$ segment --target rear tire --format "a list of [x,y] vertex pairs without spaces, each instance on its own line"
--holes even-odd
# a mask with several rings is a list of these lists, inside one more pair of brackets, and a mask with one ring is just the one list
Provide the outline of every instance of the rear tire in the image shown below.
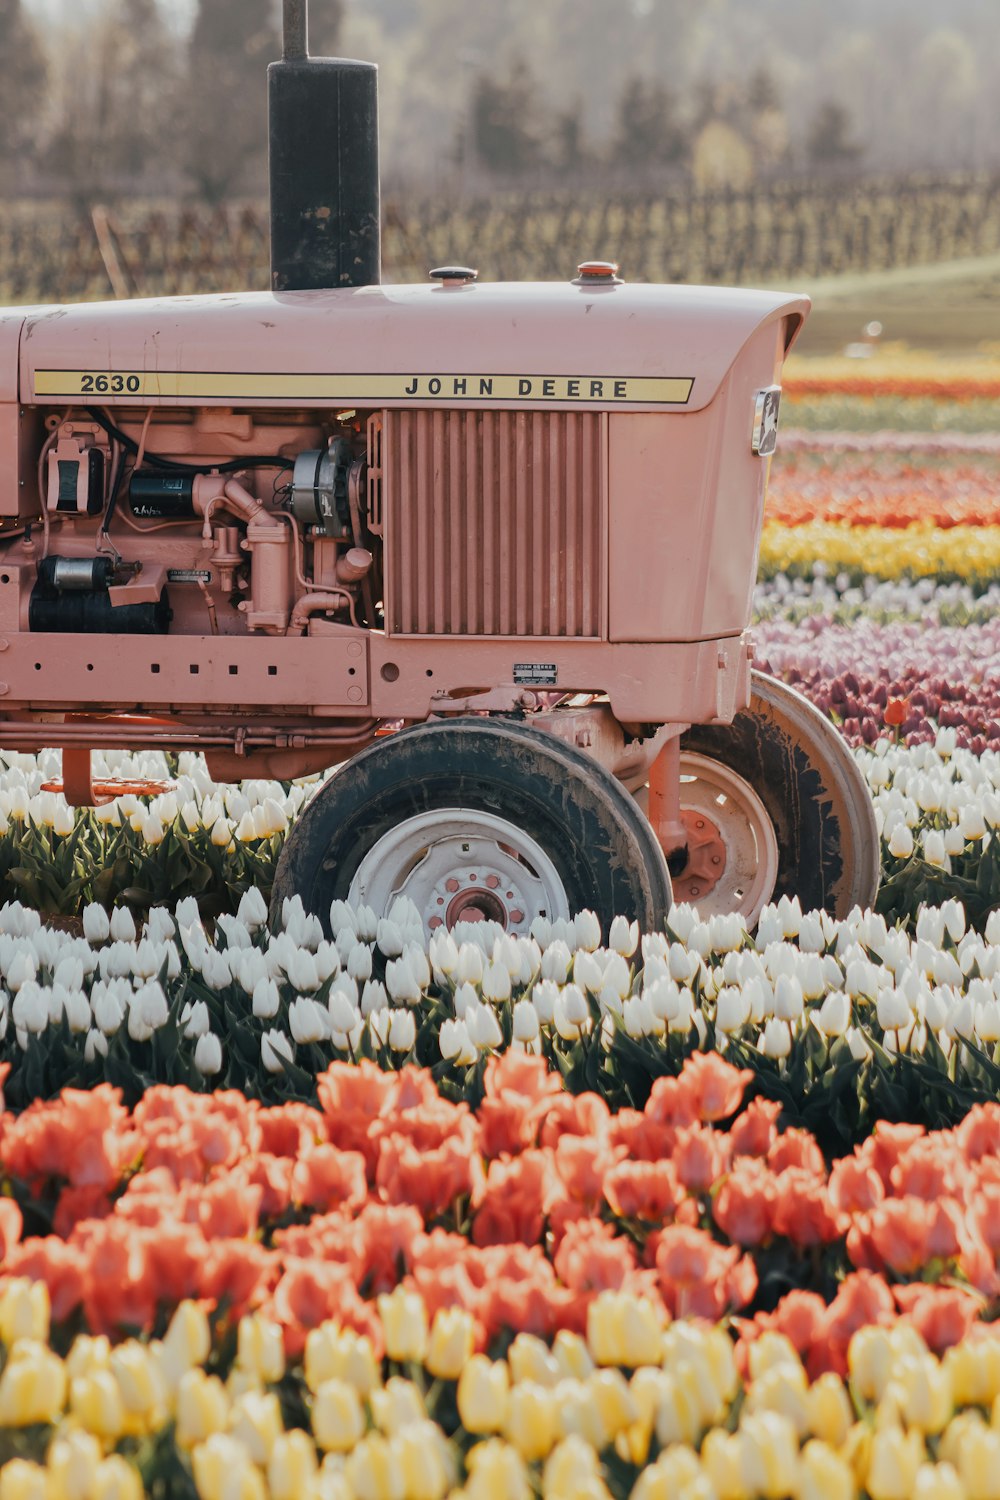
[[[770,818],[777,841],[777,871],[771,892],[760,897],[750,920],[755,921],[763,902],[797,894],[803,910],[824,908],[841,919],[854,906],[871,906],[879,889],[880,843],[871,795],[855,759],[835,727],[809,701],[783,683],[753,671],[750,706],[736,715],[731,725],[694,725],[681,738],[681,753],[707,757],[729,768],[750,787]],[[683,873],[678,879],[678,899],[682,899]]]
[[294,825],[279,860],[272,896],[272,914],[279,912],[282,900],[295,894],[328,926],[330,905],[335,898],[374,905],[380,917],[398,894],[414,899],[428,930],[460,920],[491,918],[512,932],[526,933],[535,915],[568,917],[585,908],[596,911],[606,929],[619,912],[648,930],[661,929],[671,905],[670,879],[662,851],[650,827],[625,789],[597,763],[562,740],[521,723],[480,717],[420,724],[376,742],[342,767],[325,783]]

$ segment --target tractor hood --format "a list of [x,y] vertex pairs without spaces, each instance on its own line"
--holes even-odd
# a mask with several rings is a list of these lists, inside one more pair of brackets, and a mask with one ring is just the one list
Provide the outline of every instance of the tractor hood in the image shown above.
[[24,310],[20,344],[20,400],[25,403],[257,405],[278,406],[345,402],[381,406],[512,406],[698,410],[709,404],[745,344],[762,325],[775,324],[777,350],[790,347],[810,307],[806,296],[765,291],[675,285],[452,282],[443,285],[371,286],[341,290],[180,297]]

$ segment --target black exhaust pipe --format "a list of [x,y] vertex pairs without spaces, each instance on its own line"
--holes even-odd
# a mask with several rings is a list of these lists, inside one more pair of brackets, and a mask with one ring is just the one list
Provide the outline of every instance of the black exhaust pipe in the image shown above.
[[312,290],[379,284],[381,279],[377,93],[377,68],[374,64],[342,59],[309,58],[307,0],[283,0],[283,58],[268,68],[271,283],[273,291]]

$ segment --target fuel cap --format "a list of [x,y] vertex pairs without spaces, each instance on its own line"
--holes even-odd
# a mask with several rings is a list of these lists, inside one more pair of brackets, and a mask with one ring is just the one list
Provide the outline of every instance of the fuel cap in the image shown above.
[[619,264],[615,262],[594,260],[588,260],[578,264],[578,274],[572,284],[594,286],[600,285],[609,286],[622,284],[622,280],[618,276]]
[[458,286],[474,283],[478,276],[478,269],[459,266],[445,266],[432,269],[429,274],[432,280],[437,280],[445,286]]

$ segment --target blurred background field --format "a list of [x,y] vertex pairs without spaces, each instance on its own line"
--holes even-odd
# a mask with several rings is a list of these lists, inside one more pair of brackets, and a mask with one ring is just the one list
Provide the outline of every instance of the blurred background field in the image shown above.
[[[781,286],[809,291],[815,309],[799,348],[803,355],[832,353],[859,339],[867,323],[881,322],[884,339],[947,354],[1000,344],[1000,9],[977,0],[953,0],[945,15],[931,0],[847,0],[833,9],[818,0],[623,0],[612,14],[595,0],[507,1],[486,8],[439,0],[313,0],[310,15],[312,52],[369,58],[379,64],[385,280],[408,281],[447,261],[475,265],[483,279],[565,279],[584,256],[616,259],[629,279]],[[278,0],[6,0],[0,8],[0,305],[267,286],[265,68],[280,53]]]

